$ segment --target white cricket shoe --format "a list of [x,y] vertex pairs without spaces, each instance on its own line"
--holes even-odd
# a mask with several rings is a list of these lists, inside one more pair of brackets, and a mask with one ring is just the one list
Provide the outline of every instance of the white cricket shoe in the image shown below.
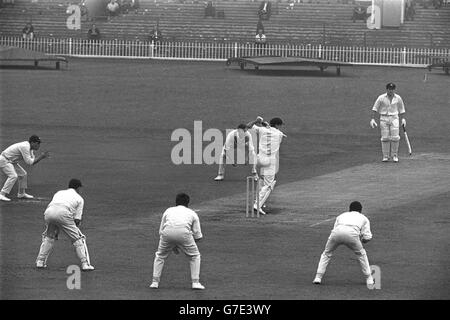
[[193,281],[192,285],[192,289],[195,290],[204,290],[205,288],[201,283],[197,282],[194,283]]
[[81,269],[83,271],[91,271],[95,270],[94,266],[91,265],[86,263],[83,263]]
[[[261,209],[263,208],[259,208],[259,213],[263,215],[266,215],[266,212]],[[253,208],[255,212],[256,211],[257,213],[258,209],[257,206],[255,203]]]
[[366,278],[366,283],[368,287],[372,286],[376,283],[375,282],[372,276],[371,275]]
[[0,200],[2,201],[4,201],[7,202],[12,200],[10,199],[5,196],[0,194]]
[[389,157],[387,156],[385,156],[382,158],[382,162],[388,162],[389,161]]
[[158,289],[159,287],[159,283],[155,281],[153,281],[151,285],[149,287],[153,289]]
[[313,279],[313,284],[321,284],[321,278],[317,277],[315,277],[314,281]]
[[216,181],[223,181],[224,179],[224,175],[219,175],[215,178],[213,179]]
[[18,193],[17,198],[23,199],[21,198],[26,199],[32,199],[35,197],[26,193],[22,193],[24,194],[19,194]]
[[47,266],[44,261],[40,260],[39,260],[37,261],[36,262],[36,268],[41,269],[43,269],[47,267]]
[[394,155],[393,158],[393,162],[398,163],[399,161],[399,159],[397,155]]

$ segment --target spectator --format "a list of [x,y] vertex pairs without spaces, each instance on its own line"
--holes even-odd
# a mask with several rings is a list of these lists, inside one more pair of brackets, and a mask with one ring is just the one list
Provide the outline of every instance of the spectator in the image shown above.
[[288,10],[292,10],[294,9],[295,1],[296,0],[288,0],[288,7],[285,8]]
[[159,23],[157,23],[156,26],[154,26],[152,31],[150,35],[150,41],[154,42],[158,42],[162,40],[162,34],[159,28]]
[[118,15],[120,11],[120,7],[119,3],[115,0],[111,0],[107,5],[107,12],[109,17],[116,16]]
[[265,31],[263,30],[265,30],[261,19],[259,19],[257,24],[256,33],[257,35],[259,32],[259,30],[262,30],[263,35]]
[[139,5],[138,2],[138,0],[120,0],[120,6],[121,10],[120,10],[123,14],[127,14],[130,12],[128,11],[134,10],[137,15],[137,10]]
[[92,24],[91,28],[88,31],[87,35],[89,40],[99,40],[100,38],[100,31],[96,26],[95,24]]
[[269,20],[271,13],[271,2],[269,1],[262,1],[259,8],[258,14],[260,17],[260,19],[267,20]]
[[435,9],[438,9],[442,7],[443,5],[443,0],[433,0],[432,2]]
[[356,5],[353,9],[353,14],[352,19],[354,23],[356,19],[357,20],[361,20],[366,21],[370,14],[367,14],[366,10],[368,9],[364,6],[360,5]]
[[130,6],[132,10],[135,10],[135,14],[138,14],[139,4],[139,0],[131,0],[131,2]]
[[209,16],[214,17],[215,17],[216,13],[215,10],[216,12],[215,6],[214,8],[213,3],[212,1],[208,1],[205,8],[205,14],[204,16],[205,18]]
[[405,7],[405,19],[406,21],[410,20],[414,20],[415,10],[415,5],[413,1],[414,0],[406,0]]
[[266,38],[265,34],[264,34],[262,29],[259,29],[257,34],[256,35],[255,39],[255,43],[259,45],[262,45],[266,43]]
[[34,28],[31,23],[32,22],[30,22],[26,24],[22,31],[22,33],[23,39],[28,40],[33,40],[34,36]]
[[88,13],[88,9],[86,4],[86,0],[82,0],[79,5],[81,16],[84,20],[82,21],[89,21]]

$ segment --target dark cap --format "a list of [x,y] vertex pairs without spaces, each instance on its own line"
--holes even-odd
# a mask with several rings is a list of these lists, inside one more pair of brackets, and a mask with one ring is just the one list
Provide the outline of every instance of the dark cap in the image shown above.
[[396,89],[396,85],[393,83],[389,83],[386,85],[386,89],[390,90],[394,90]]
[[31,137],[30,135],[29,142],[32,143],[34,142],[41,143],[41,139],[36,135],[32,135]]
[[68,188],[69,186],[69,188],[78,189],[80,187],[82,187],[82,184],[80,180],[76,179],[71,179],[69,182]]
[[275,117],[276,118],[272,118],[270,121],[270,126],[279,126],[283,124],[283,122],[281,118]]

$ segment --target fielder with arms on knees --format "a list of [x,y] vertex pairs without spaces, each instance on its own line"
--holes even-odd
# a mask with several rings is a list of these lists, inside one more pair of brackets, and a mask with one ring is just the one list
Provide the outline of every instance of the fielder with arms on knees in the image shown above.
[[80,231],[79,226],[81,222],[83,212],[84,200],[80,195],[80,190],[82,186],[81,181],[77,179],[71,179],[69,183],[68,189],[56,192],[52,200],[45,211],[44,216],[46,227],[44,232],[41,247],[36,262],[37,268],[47,268],[46,262],[61,229],[71,240],[82,265],[82,271],[90,271],[95,269],[90,263],[90,259],[84,235]]
[[[260,170],[260,177],[262,180],[262,184],[259,195],[260,211],[261,214],[266,214],[262,209],[270,194],[274,189],[276,182],[275,178],[279,168],[279,151],[282,140],[286,135],[278,129],[283,125],[283,121],[278,117],[271,119],[269,124],[265,123],[261,117],[257,117],[257,119],[248,123],[247,127],[254,129],[259,137],[259,151],[257,157],[257,163]],[[254,206],[254,210],[258,210],[256,200]]]
[[28,165],[34,165],[43,159],[50,157],[50,152],[45,152],[36,157],[33,152],[39,150],[41,142],[40,138],[36,135],[31,135],[29,140],[13,144],[3,151],[0,155],[0,169],[8,177],[4,184],[4,185],[0,192],[0,201],[11,201],[6,195],[10,193],[17,180],[18,180],[18,193],[17,197],[20,198],[31,199],[35,197],[26,193],[25,191],[27,187],[27,172],[22,168],[18,162],[22,160]]
[[327,266],[330,261],[334,251],[341,245],[345,245],[357,255],[363,273],[366,277],[366,281],[367,285],[373,285],[374,281],[371,274],[371,270],[366,252],[362,244],[371,240],[372,236],[369,219],[361,213],[362,211],[362,206],[360,202],[355,201],[350,204],[349,211],[341,214],[336,218],[333,230],[332,230],[320,259],[315,278],[313,282],[315,284],[320,284],[323,276],[325,274]]
[[406,126],[405,111],[405,107],[402,99],[399,95],[395,94],[396,85],[393,83],[387,83],[386,88],[387,92],[379,96],[375,102],[372,111],[372,118],[370,122],[372,128],[378,127],[375,118],[377,112],[380,116],[381,143],[383,156],[382,161],[384,162],[388,162],[391,156],[394,162],[398,162],[398,152],[400,136],[399,129],[400,121],[403,126]]
[[165,261],[171,252],[178,254],[180,249],[190,260],[190,267],[192,283],[192,289],[197,290],[202,290],[206,288],[199,282],[201,258],[196,242],[202,239],[203,236],[201,230],[199,218],[195,211],[188,208],[190,198],[186,193],[181,193],[176,195],[176,206],[168,208],[163,214],[159,230],[160,238],[157,252],[155,254],[153,269],[153,280],[150,288],[154,289],[158,288]]

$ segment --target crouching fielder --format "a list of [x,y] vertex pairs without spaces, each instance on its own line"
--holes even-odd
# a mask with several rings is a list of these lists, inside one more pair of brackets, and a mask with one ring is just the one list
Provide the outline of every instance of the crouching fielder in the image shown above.
[[[262,181],[262,185],[260,189],[259,198],[260,208],[259,212],[262,214],[266,214],[262,209],[270,194],[274,189],[276,182],[276,175],[279,169],[279,151],[282,140],[286,135],[279,130],[283,124],[283,120],[277,117],[271,119],[268,125],[261,117],[257,117],[257,119],[248,123],[247,127],[254,129],[259,137],[259,151],[257,157],[257,164],[259,168],[260,177]],[[254,206],[254,210],[258,210],[257,203],[255,200]]]
[[403,126],[406,126],[405,111],[405,107],[402,99],[399,95],[395,94],[396,85],[393,83],[387,83],[386,88],[387,92],[379,96],[375,102],[372,111],[372,118],[370,122],[372,128],[378,127],[375,118],[377,112],[380,116],[381,143],[383,156],[382,161],[387,163],[392,156],[393,162],[398,162],[398,152],[400,136],[399,129],[400,121]]
[[334,252],[338,246],[345,245],[357,255],[363,273],[366,277],[367,286],[375,284],[371,274],[371,270],[366,252],[362,244],[371,240],[372,236],[370,228],[370,223],[367,217],[362,214],[362,206],[360,202],[355,201],[350,204],[349,212],[343,213],[336,218],[334,227],[329,237],[319,263],[316,275],[313,283],[319,285]]
[[[256,176],[256,155],[254,150],[254,146],[252,137],[248,130],[247,126],[244,124],[239,124],[237,128],[231,131],[227,135],[226,140],[221,153],[219,160],[219,165],[218,174],[214,181],[220,181],[224,180],[225,172],[225,165],[227,162],[227,160],[231,160],[235,167],[235,163],[240,164],[246,163],[246,151],[248,147],[248,161],[252,167],[252,174]],[[237,159],[234,159],[234,150],[236,150],[237,155]]]
[[180,249],[190,260],[190,265],[192,284],[192,289],[197,290],[202,290],[206,288],[199,282],[201,257],[196,242],[202,239],[202,234],[198,215],[192,210],[187,207],[191,198],[185,193],[181,193],[176,196],[176,206],[167,209],[163,214],[159,230],[160,238],[158,249],[155,255],[153,270],[153,280],[149,288],[158,289],[160,280],[165,261],[171,252],[178,254]]
[[31,199],[35,197],[26,193],[27,183],[27,172],[20,166],[19,161],[23,161],[28,165],[35,165],[43,159],[50,157],[50,152],[45,152],[35,157],[34,152],[40,149],[41,142],[40,138],[36,135],[32,135],[29,140],[13,144],[3,151],[0,155],[0,170],[8,177],[4,184],[4,185],[0,192],[0,201],[12,201],[6,195],[10,193],[17,180],[18,182],[18,191],[17,198]]
[[52,200],[45,211],[44,216],[46,228],[43,234],[43,238],[39,253],[36,262],[37,268],[47,268],[46,264],[48,257],[51,252],[55,242],[58,238],[59,231],[62,230],[71,240],[75,248],[76,253],[81,262],[81,266],[82,271],[90,271],[95,269],[90,263],[90,259],[86,243],[86,237],[83,235],[78,227],[81,223],[84,200],[80,195],[80,190],[82,186],[81,181],[77,179],[71,179],[69,183],[68,189],[59,191],[54,195]]

